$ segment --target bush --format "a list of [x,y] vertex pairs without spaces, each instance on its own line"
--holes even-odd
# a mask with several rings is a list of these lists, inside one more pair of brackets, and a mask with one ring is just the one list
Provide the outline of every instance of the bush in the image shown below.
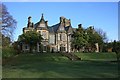
[[4,47],[6,48],[2,48],[2,57],[5,58],[11,57],[15,55],[16,55],[16,51],[11,47]]

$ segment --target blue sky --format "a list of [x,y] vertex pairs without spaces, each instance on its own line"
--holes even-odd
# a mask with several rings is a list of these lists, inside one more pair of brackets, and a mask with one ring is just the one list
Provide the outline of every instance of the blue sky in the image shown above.
[[5,2],[118,2],[120,0],[2,0]]
[[72,27],[77,28],[78,23],[79,24],[82,24],[85,29],[91,25],[92,25],[96,28],[99,28],[104,30],[107,34],[107,38],[108,36],[109,41],[114,40],[118,40],[118,3],[116,2],[46,2],[48,3],[44,2],[5,2],[4,4],[7,6],[8,10],[12,16],[16,19],[18,23],[17,22],[17,27],[14,33],[14,40],[16,41],[19,35],[22,34],[22,30],[27,24],[27,20],[28,16],[32,16],[32,21],[35,23],[39,21],[41,17],[42,12],[44,15],[45,20],[48,20],[48,25],[50,26],[55,24],[59,22],[59,17],[62,16],[67,17],[65,18],[71,19]]

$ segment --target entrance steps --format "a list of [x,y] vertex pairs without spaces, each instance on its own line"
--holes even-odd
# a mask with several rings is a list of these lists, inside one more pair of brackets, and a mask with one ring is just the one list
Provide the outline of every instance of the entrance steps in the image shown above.
[[81,60],[81,58],[80,58],[73,53],[61,53],[62,55],[67,57],[71,60]]

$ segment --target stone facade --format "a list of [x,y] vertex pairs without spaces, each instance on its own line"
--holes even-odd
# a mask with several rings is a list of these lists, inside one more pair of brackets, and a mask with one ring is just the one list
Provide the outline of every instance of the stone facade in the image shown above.
[[[47,48],[48,50],[47,46],[51,47],[50,48],[50,51],[59,52],[71,52],[71,38],[72,40],[71,36],[73,33],[73,28],[72,28],[70,19],[66,19],[65,17],[60,17],[60,21],[59,23],[52,26],[48,26],[48,21],[45,21],[44,18],[43,13],[40,20],[40,21],[34,24],[31,19],[31,17],[28,17],[28,22],[27,27],[24,27],[23,29],[23,33],[27,33],[25,32],[34,30],[42,35],[43,39],[41,43],[43,46],[43,52],[47,52]],[[29,45],[27,44],[23,44],[22,46],[22,50],[25,51],[29,51]],[[40,52],[41,48],[40,47],[40,43],[37,43],[37,52]]]

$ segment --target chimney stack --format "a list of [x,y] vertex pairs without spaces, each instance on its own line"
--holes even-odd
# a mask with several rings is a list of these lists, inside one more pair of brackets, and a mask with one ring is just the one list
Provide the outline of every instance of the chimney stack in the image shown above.
[[81,28],[82,26],[82,24],[80,24],[79,23],[78,28]]
[[31,23],[31,16],[29,16],[28,19],[28,23]]

